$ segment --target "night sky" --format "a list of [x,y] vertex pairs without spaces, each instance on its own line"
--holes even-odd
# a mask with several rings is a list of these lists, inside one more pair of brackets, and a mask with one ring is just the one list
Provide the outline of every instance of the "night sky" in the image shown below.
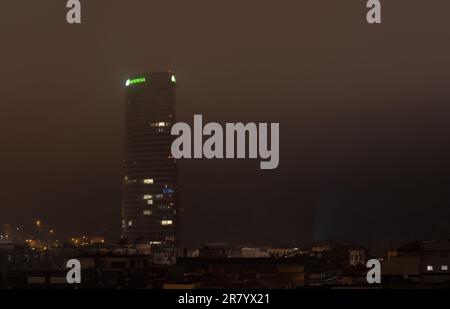
[[279,122],[281,130],[280,166],[277,170],[260,171],[258,160],[205,161],[184,161],[180,163],[183,244],[188,246],[211,242],[278,244],[316,240],[369,243],[385,243],[423,238],[450,238],[450,134],[450,1],[383,0],[383,25],[367,25],[365,0],[263,1],[259,0],[233,1],[164,0],[82,1],[82,25],[66,24],[66,0],[3,0],[0,5],[0,171],[0,223],[29,225],[37,217],[53,225],[62,237],[81,233],[106,235],[111,241],[119,238],[123,147],[125,80],[132,74],[171,69],[177,74],[178,121],[192,122],[193,114],[203,114],[205,121],[230,122]]

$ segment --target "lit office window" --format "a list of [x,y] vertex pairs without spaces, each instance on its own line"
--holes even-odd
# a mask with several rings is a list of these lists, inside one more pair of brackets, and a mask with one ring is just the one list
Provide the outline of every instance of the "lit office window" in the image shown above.
[[152,122],[151,127],[155,127],[160,128],[168,127],[170,124],[169,122],[155,122],[157,123],[153,123]]
[[132,220],[131,222],[130,220],[128,223],[128,226],[132,226],[133,224]]
[[153,200],[151,199],[149,200],[147,200],[147,204],[149,205],[153,205]]
[[156,197],[156,199],[163,199],[163,195],[161,194],[157,194]]
[[152,200],[153,199],[153,195],[144,195],[143,198],[145,200]]
[[173,225],[173,221],[171,220],[165,220],[161,221],[161,224],[164,226],[168,226]]
[[432,265],[428,265],[427,267],[427,271],[433,271],[433,266]]
[[152,211],[150,210],[144,210],[143,213],[143,215],[152,215]]
[[442,271],[447,271],[448,269],[448,265],[442,265],[441,268]]
[[154,182],[154,180],[152,179],[144,179],[143,183],[146,184],[153,184]]

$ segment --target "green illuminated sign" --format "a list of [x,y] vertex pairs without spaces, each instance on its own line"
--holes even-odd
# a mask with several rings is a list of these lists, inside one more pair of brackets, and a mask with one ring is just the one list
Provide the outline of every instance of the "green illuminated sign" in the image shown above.
[[127,87],[131,85],[137,84],[144,83],[146,82],[146,78],[144,77],[139,77],[141,78],[129,79],[126,81],[126,85]]
[[172,75],[171,80],[173,83],[176,83],[176,79],[175,75]]

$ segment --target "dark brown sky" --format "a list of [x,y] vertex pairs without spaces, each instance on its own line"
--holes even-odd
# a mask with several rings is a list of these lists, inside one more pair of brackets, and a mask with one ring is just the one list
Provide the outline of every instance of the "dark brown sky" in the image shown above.
[[260,171],[258,162],[188,161],[181,164],[183,215],[183,237],[186,245],[209,241],[252,242],[285,242],[315,239],[331,239],[366,242],[410,239],[414,229],[420,236],[449,238],[450,192],[449,140],[450,66],[450,1],[383,0],[383,25],[371,26],[365,23],[365,0],[262,1],[258,0],[234,1],[163,0],[83,1],[83,25],[68,25],[65,21],[65,0],[3,0],[0,6],[0,144],[0,222],[24,223],[38,217],[54,224],[63,235],[88,232],[117,236],[119,229],[124,82],[129,75],[139,72],[173,69],[178,77],[177,101],[180,120],[191,121],[193,113],[201,113],[209,121],[281,122],[281,165],[277,171]]

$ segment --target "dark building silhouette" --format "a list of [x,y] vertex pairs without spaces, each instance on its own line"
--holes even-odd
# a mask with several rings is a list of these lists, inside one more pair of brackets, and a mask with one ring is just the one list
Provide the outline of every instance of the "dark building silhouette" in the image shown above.
[[164,255],[173,252],[177,249],[179,242],[179,212],[177,174],[177,165],[171,154],[171,145],[174,139],[171,135],[171,128],[176,119],[175,96],[176,77],[170,72],[160,72],[140,75],[129,79],[126,83],[126,105],[124,177],[122,211],[122,239],[140,245],[150,245],[153,253]]

